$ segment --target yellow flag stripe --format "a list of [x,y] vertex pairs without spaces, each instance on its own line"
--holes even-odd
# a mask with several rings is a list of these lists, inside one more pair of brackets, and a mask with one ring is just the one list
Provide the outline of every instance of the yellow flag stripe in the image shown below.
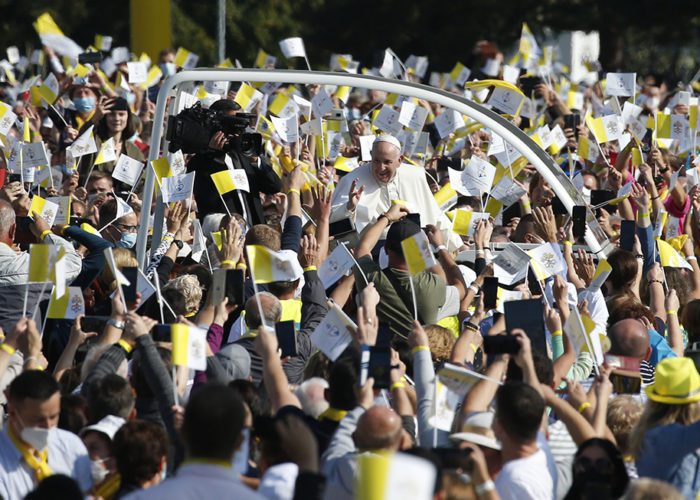
[[272,255],[266,247],[258,245],[251,245],[247,247],[248,256],[248,260],[256,283],[263,284],[273,282]]

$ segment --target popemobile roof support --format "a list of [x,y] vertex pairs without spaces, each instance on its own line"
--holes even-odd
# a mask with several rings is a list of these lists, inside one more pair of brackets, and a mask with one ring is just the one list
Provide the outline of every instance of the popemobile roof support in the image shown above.
[[[293,70],[248,69],[194,69],[180,72],[168,78],[162,85],[157,98],[149,156],[149,162],[156,159],[167,151],[167,143],[164,139],[167,98],[173,96],[170,109],[176,109],[182,85],[202,81],[261,82],[332,85],[379,90],[426,100],[453,109],[482,124],[492,132],[500,136],[531,163],[552,188],[570,214],[574,205],[586,205],[582,196],[561,168],[526,134],[511,122],[496,113],[464,97],[427,85],[372,76],[333,72],[324,72]],[[146,176],[140,224],[136,248],[139,265],[144,268],[147,263],[146,250],[148,231],[155,180],[154,170],[148,167]],[[585,239],[591,251],[604,258],[608,241],[589,208],[587,216],[588,226]],[[159,244],[162,231],[164,205],[159,195],[155,208],[154,227],[151,249],[155,251]]]

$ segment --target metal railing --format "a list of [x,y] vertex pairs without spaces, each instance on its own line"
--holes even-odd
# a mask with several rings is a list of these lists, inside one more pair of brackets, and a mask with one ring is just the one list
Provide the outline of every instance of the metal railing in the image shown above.
[[[292,70],[248,69],[194,69],[180,72],[168,78],[162,85],[157,98],[148,162],[156,159],[167,150],[167,143],[164,139],[166,108],[169,96],[175,98],[170,104],[171,110],[176,109],[179,101],[181,86],[204,81],[267,82],[297,84],[313,84],[345,86],[383,91],[426,100],[454,110],[480,123],[511,145],[538,171],[553,190],[570,214],[574,205],[586,205],[582,195],[563,171],[532,139],[515,125],[491,110],[461,96],[436,88],[421,84],[372,76],[333,72],[324,72]],[[136,248],[139,265],[143,268],[146,264],[146,249],[155,181],[155,174],[150,165],[147,169],[139,231]],[[591,252],[604,257],[609,242],[597,222],[592,212],[588,208],[586,242]],[[153,236],[151,246],[152,252],[159,246],[162,231],[164,205],[159,195],[155,207]]]

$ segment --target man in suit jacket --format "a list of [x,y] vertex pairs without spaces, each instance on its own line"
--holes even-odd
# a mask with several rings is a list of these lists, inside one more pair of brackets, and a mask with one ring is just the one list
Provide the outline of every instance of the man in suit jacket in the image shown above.
[[[226,153],[224,149],[227,138],[220,130],[211,137],[208,151],[193,155],[187,166],[187,172],[196,171],[194,186],[194,196],[197,204],[199,217],[203,220],[209,213],[224,213],[228,211],[242,215],[250,225],[265,223],[262,203],[258,193],[273,194],[282,190],[282,182],[265,157],[251,158],[234,151]],[[224,206],[210,175],[228,168],[241,169],[246,171],[250,187],[250,192],[236,190],[222,195],[226,206]],[[222,99],[212,104],[210,108],[224,116],[233,116],[241,107],[232,100]]]

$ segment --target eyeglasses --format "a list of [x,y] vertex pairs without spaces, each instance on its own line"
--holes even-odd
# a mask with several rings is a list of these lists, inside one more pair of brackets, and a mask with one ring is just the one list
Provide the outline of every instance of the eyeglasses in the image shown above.
[[131,233],[135,233],[138,232],[138,225],[115,224],[115,226],[119,226],[118,227],[123,229],[123,232]]

